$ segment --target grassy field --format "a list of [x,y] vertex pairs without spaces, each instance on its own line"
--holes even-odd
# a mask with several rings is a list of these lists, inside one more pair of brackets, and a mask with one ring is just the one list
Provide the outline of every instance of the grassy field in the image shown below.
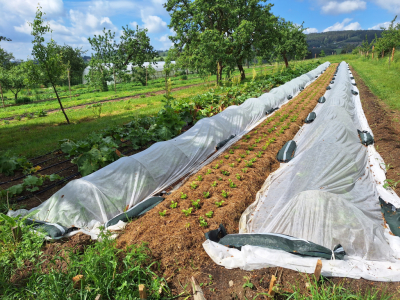
[[400,54],[398,51],[394,58],[394,62],[390,62],[390,68],[388,62],[388,57],[379,60],[362,57],[363,56],[349,54],[345,55],[337,55],[325,57],[323,61],[338,62],[345,61],[351,65],[362,78],[367,86],[371,89],[371,91],[381,99],[393,109],[396,110],[400,110],[400,103],[399,99],[400,91]]

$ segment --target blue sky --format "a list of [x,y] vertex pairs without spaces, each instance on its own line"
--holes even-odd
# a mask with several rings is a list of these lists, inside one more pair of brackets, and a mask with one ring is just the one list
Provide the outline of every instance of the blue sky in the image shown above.
[[[6,36],[12,39],[12,42],[1,42],[0,46],[6,50],[12,52],[17,59],[27,59],[32,51],[30,28],[27,22],[32,22],[39,1],[53,30],[52,37],[57,43],[62,44],[66,43],[75,47],[82,47],[90,53],[90,46],[86,38],[100,33],[104,27],[116,31],[116,37],[120,34],[122,26],[128,25],[132,27],[137,25],[148,28],[150,38],[155,49],[160,50],[168,49],[172,44],[167,37],[173,33],[168,27],[169,16],[163,7],[164,0],[114,0],[110,1],[102,0],[0,0],[0,35]],[[396,14],[400,14],[400,0],[274,0],[270,1],[274,6],[271,12],[295,23],[300,24],[304,21],[304,26],[309,28],[307,32],[319,32],[337,30],[378,29],[382,26],[387,26]]]

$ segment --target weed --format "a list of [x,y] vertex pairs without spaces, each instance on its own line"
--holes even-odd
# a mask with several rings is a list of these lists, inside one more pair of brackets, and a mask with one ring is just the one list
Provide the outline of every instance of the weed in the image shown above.
[[385,179],[384,182],[383,187],[386,189],[390,188],[389,187],[393,189],[396,189],[397,186],[400,181],[400,180],[396,182],[394,180],[390,179]]
[[250,282],[250,278],[245,276],[244,278],[246,281],[243,285],[243,289],[245,289],[247,287],[251,289],[253,289],[254,285]]

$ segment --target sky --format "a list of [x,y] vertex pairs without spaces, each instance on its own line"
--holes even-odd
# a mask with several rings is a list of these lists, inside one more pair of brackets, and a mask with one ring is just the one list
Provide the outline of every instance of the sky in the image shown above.
[[[52,30],[51,37],[59,44],[66,44],[88,50],[86,55],[90,55],[91,51],[87,38],[102,33],[103,28],[110,29],[115,32],[117,37],[121,34],[122,26],[147,28],[153,47],[157,50],[167,50],[172,44],[168,37],[174,33],[168,26],[170,18],[163,5],[165,0],[27,0],[0,0],[0,36],[5,36],[13,40],[9,42],[5,41],[0,42],[0,47],[14,54],[15,58],[24,60],[31,58],[32,44],[31,28],[28,23],[33,21],[39,3]],[[376,29],[387,26],[394,17],[400,13],[400,0],[335,0],[331,1],[323,0],[270,0],[266,3],[273,3],[272,13],[298,24],[304,23],[304,27],[307,27],[306,33],[343,30]]]

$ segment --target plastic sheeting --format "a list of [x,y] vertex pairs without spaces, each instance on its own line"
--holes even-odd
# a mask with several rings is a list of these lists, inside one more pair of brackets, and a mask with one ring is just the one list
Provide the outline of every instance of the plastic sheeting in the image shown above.
[[[338,276],[387,281],[391,280],[400,281],[400,263],[397,259],[400,255],[400,239],[389,235],[384,228],[378,197],[398,205],[399,199],[393,191],[384,189],[382,185],[385,178],[382,159],[371,144],[367,147],[361,144],[357,129],[371,131],[361,107],[359,96],[353,96],[350,90],[355,89],[352,85],[346,63],[341,63],[335,83],[325,95],[327,101],[323,104],[317,104],[315,111],[318,116],[313,123],[304,125],[294,139],[298,145],[295,157],[288,164],[281,164],[280,168],[269,176],[264,185],[257,195],[256,201],[245,210],[240,221],[240,233],[275,233],[284,234],[310,241],[333,250],[335,245],[341,244],[348,255],[344,261],[323,261],[323,276]],[[279,266],[310,273],[315,269],[316,259],[299,257],[295,255],[276,250],[251,246],[242,247],[242,251],[230,249],[227,256],[225,247],[207,240],[203,245],[206,251],[215,262],[228,268],[238,267],[248,270],[272,266]]]
[[[257,98],[251,98],[247,100],[240,106],[231,106],[213,117],[201,119],[192,128],[181,135],[171,140],[154,144],[146,150],[131,156],[121,158],[115,162],[85,177],[72,181],[39,206],[33,209],[39,211],[35,214],[34,219],[50,222],[58,223],[66,227],[75,227],[90,230],[118,215],[124,213],[127,207],[131,208],[149,197],[171,185],[197,167],[215,152],[215,148],[218,143],[235,134],[238,138],[265,116],[267,110],[280,106],[287,101],[287,95],[296,95],[302,87],[311,82],[314,78],[328,67],[330,63],[324,63],[312,71],[293,80]],[[26,211],[19,210],[10,214],[25,214]]]

